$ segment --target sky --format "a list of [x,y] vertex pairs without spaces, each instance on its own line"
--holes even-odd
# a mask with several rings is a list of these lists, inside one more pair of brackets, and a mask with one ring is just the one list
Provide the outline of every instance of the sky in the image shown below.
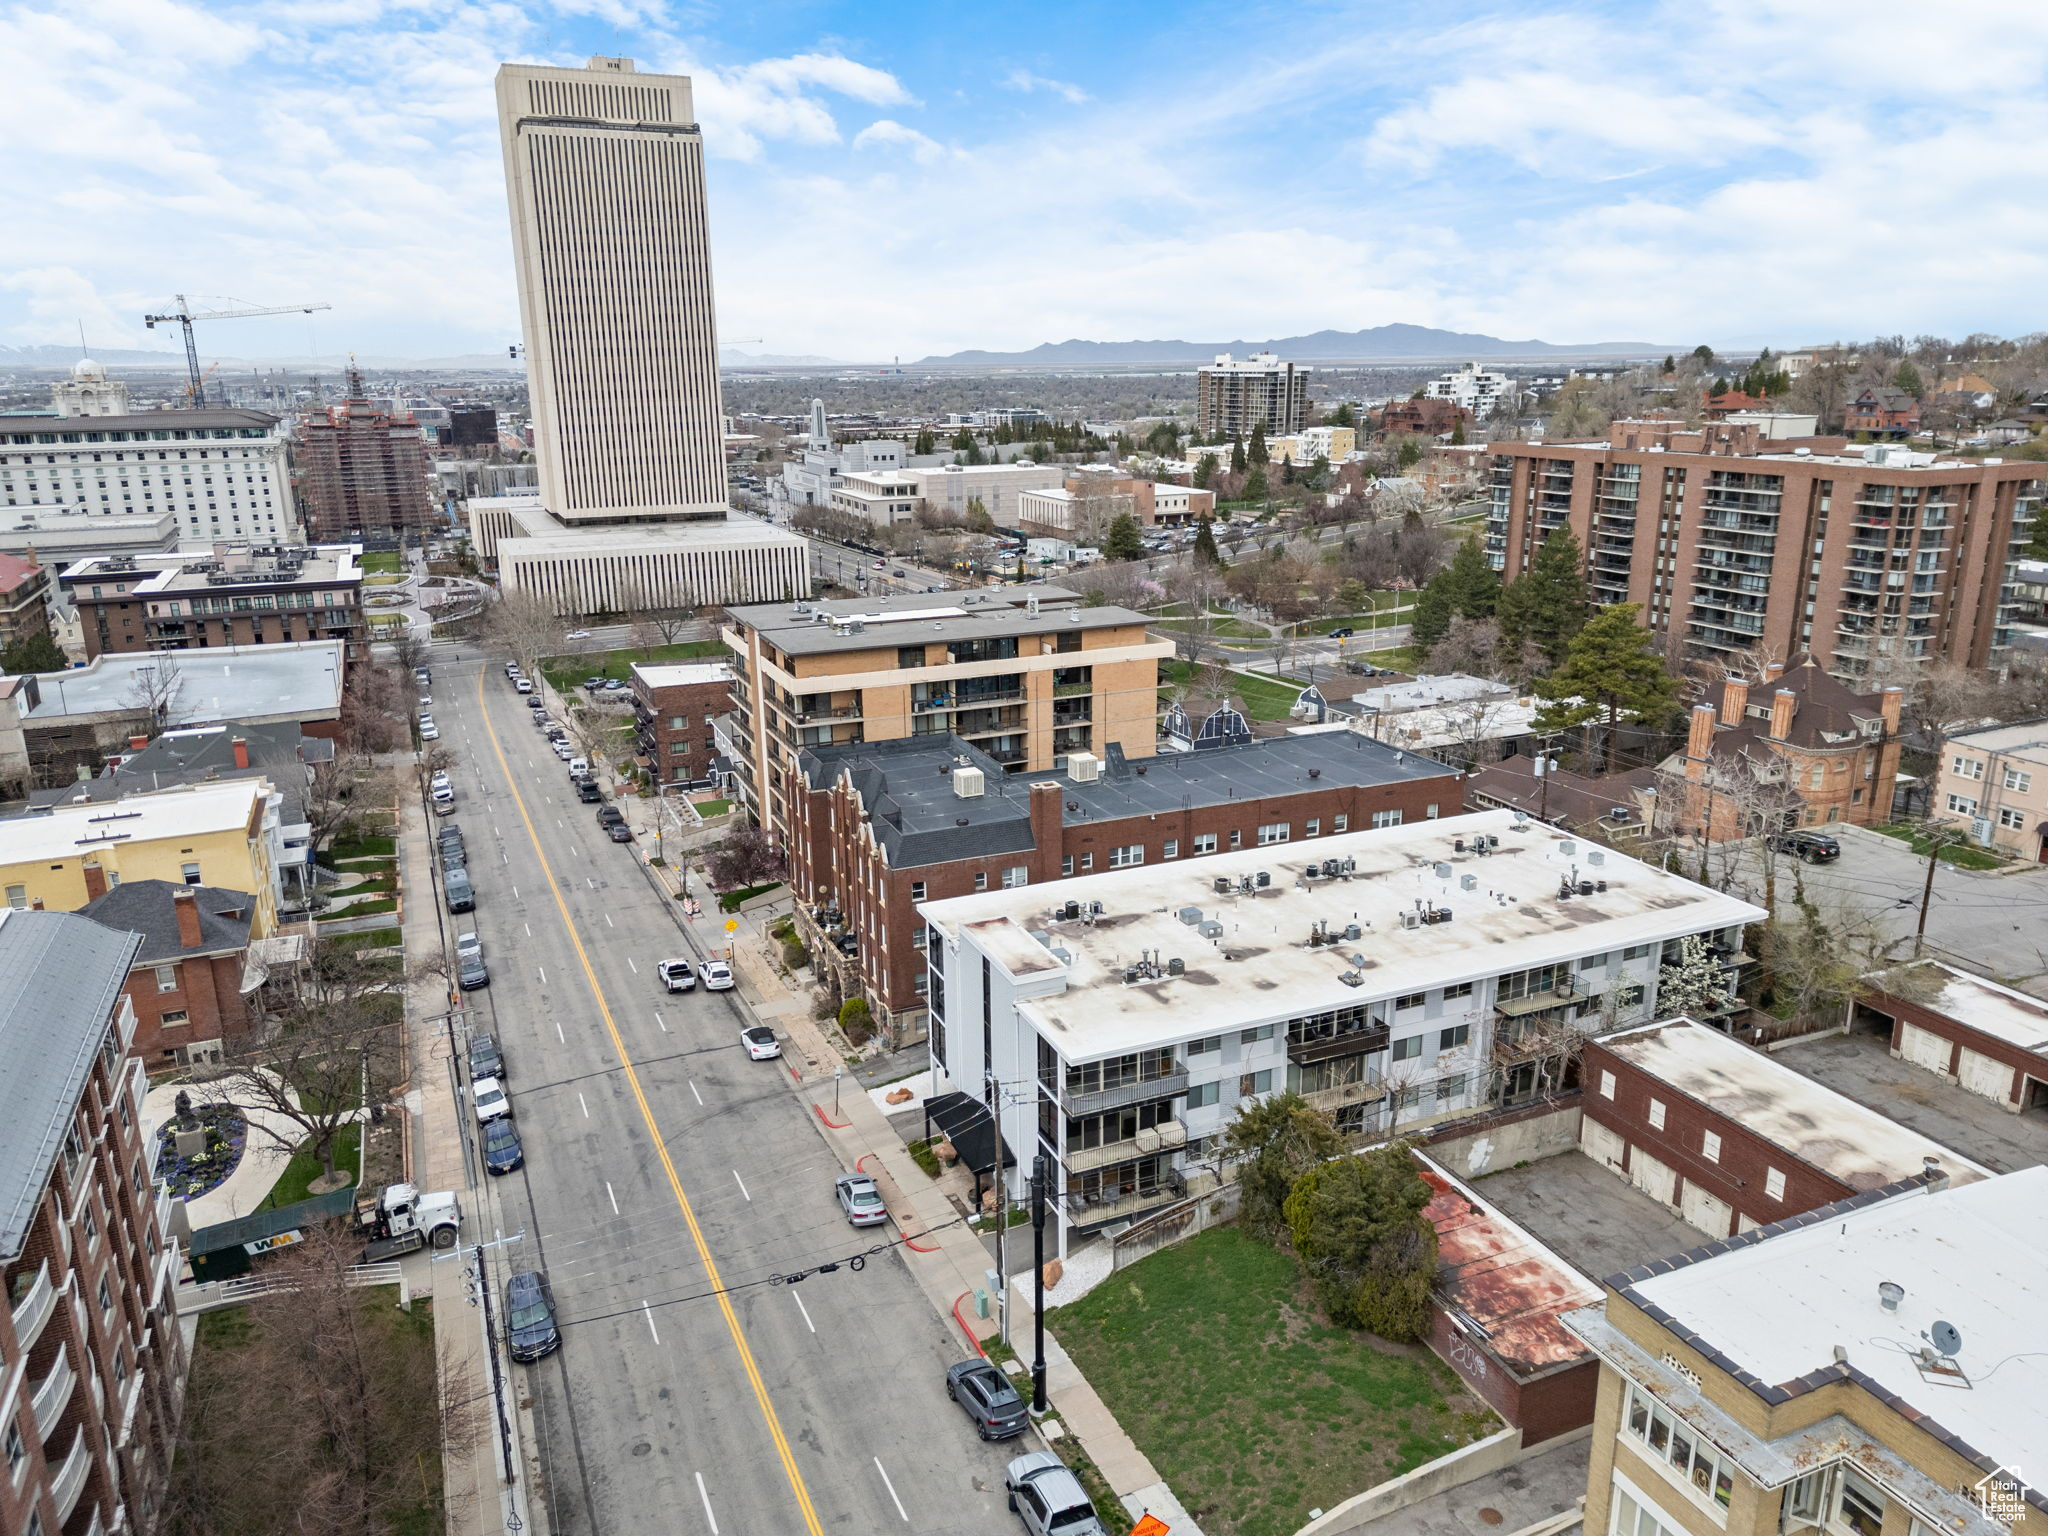
[[0,0],[0,342],[165,346],[139,319],[173,297],[332,304],[318,316],[218,323],[208,344],[222,353],[500,354],[519,337],[491,83],[499,61],[578,63],[599,52],[692,77],[706,148],[720,334],[740,351],[869,361],[1067,339],[1248,339],[1403,322],[1547,341],[1790,346],[1877,334],[2041,330],[2048,265],[2048,8],[2041,0],[1876,0],[1846,9],[1831,0],[1386,5],[1384,0],[975,6],[895,0],[675,4],[630,0]]

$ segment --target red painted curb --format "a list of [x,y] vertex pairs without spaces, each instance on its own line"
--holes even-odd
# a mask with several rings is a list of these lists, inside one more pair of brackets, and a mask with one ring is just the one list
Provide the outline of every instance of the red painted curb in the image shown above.
[[[922,1246],[906,1232],[903,1240],[906,1247],[921,1253],[931,1253],[941,1251],[937,1246]],[[900,1228],[908,1220],[908,1216],[899,1216],[897,1220]]]
[[867,1156],[875,1155],[871,1153],[863,1154],[856,1162],[856,1172],[866,1172],[862,1166]]
[[799,1070],[793,1066],[789,1066],[788,1069],[793,1081],[801,1083],[803,1079]]
[[979,1355],[986,1358],[986,1352],[981,1343],[967,1323],[960,1315],[960,1303],[966,1299],[970,1292],[963,1291],[953,1305],[953,1314],[957,1323],[962,1329]]
[[836,1122],[827,1117],[821,1107],[814,1104],[813,1108],[814,1112],[825,1126],[836,1129],[850,1128],[850,1122],[846,1123]]

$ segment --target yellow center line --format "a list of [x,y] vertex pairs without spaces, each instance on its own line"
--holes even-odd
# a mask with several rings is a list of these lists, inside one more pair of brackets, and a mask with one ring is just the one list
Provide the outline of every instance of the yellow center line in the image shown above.
[[495,730],[490,726],[485,689],[489,666],[479,673],[478,698],[482,723],[549,886],[552,895],[670,1185],[707,1274],[734,1345],[810,1535],[823,1536],[821,1526],[760,1373],[728,1297],[704,1235],[672,1161],[642,1085],[538,837]]

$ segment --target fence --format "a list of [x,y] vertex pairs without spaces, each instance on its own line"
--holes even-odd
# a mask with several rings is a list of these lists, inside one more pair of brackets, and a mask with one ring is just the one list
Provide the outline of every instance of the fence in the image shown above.
[[[285,1278],[251,1277],[179,1287],[176,1309],[182,1314],[208,1312],[243,1304],[266,1296],[296,1292],[298,1286]],[[409,1307],[410,1295],[400,1264],[395,1261],[350,1266],[346,1283],[353,1289],[395,1285],[399,1287],[401,1308]]]
[[1110,1238],[1112,1272],[1132,1264],[1156,1251],[1216,1225],[1235,1219],[1241,1199],[1240,1186],[1232,1183],[1166,1207],[1136,1221]]

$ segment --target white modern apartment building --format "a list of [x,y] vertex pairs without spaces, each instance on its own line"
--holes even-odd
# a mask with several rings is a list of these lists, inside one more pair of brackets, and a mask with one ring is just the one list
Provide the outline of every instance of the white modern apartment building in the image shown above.
[[1580,1036],[1655,1018],[1660,964],[1685,936],[1706,935],[1731,957],[1763,910],[1511,812],[1495,811],[1402,825],[1324,836],[1317,822],[1263,826],[1248,846],[1190,848],[1188,861],[1143,867],[1144,847],[1105,849],[1106,872],[923,903],[932,1066],[945,1084],[997,1111],[1018,1196],[1039,1151],[1055,1161],[1062,1239],[1117,1223],[1215,1182],[1213,1143],[1245,1102],[1288,1089],[1302,1093],[1354,1137],[1403,1131],[1493,1105],[1523,1103],[1555,1088]]
[[786,462],[776,484],[776,498],[790,507],[832,505],[832,492],[840,487],[846,475],[902,470],[906,461],[905,444],[895,439],[873,439],[848,444],[838,449],[831,448],[828,435],[821,446],[815,427],[810,435],[811,443],[798,458]]
[[72,382],[54,387],[56,415],[0,416],[0,499],[9,509],[36,508],[58,515],[124,516],[174,514],[181,542],[200,545],[227,538],[291,544],[302,540],[278,417],[235,408],[129,412],[125,385],[107,380],[100,365],[87,359],[74,367]]
[[1451,401],[1481,418],[1489,414],[1503,392],[1510,388],[1511,381],[1504,373],[1482,369],[1477,362],[1469,362],[1456,370],[1438,377],[1426,387],[1427,398]]

